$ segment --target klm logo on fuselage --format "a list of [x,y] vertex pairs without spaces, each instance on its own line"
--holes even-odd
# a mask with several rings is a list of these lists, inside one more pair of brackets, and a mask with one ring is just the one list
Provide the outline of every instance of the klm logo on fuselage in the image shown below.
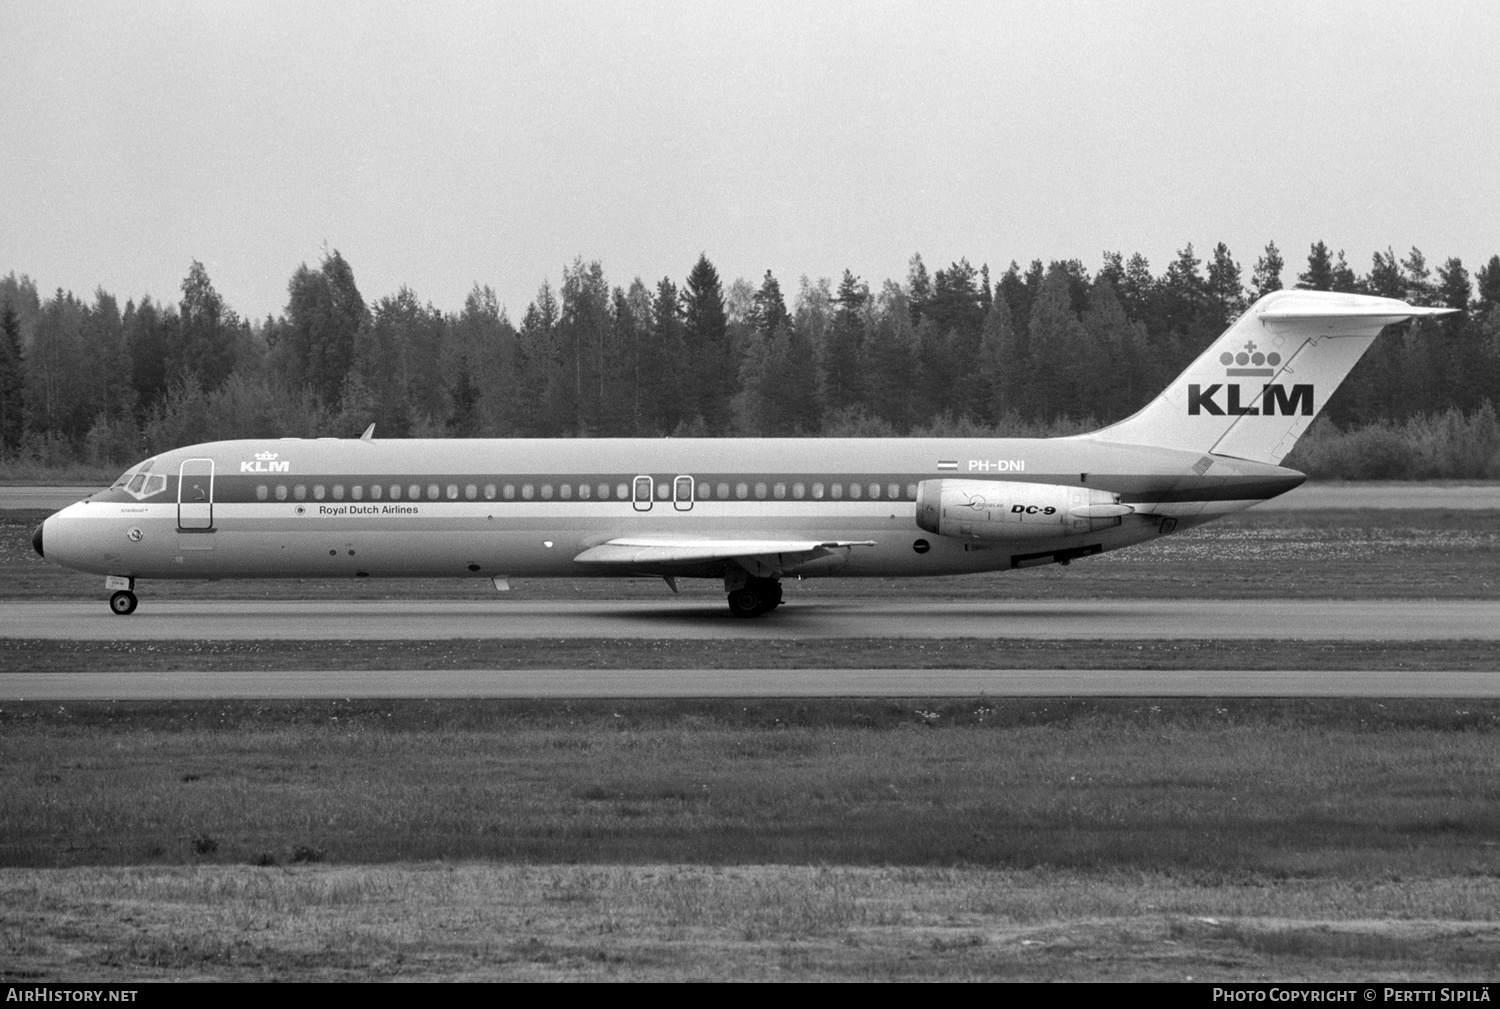
[[253,461],[247,460],[241,461],[239,473],[290,473],[290,461],[278,461],[278,453],[263,452],[257,454]]
[[[1205,387],[1195,383],[1188,386],[1188,415],[1275,416],[1314,415],[1314,386],[1310,384],[1299,384],[1288,387],[1277,385],[1264,385],[1258,393],[1250,392],[1250,402],[1241,402],[1244,394],[1240,385],[1215,383]],[[1218,398],[1222,391],[1224,395],[1222,401]]]

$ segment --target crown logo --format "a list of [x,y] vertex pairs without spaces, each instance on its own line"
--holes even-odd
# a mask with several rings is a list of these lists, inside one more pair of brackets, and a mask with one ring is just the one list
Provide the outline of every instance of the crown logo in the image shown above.
[[255,458],[260,461],[270,461],[278,459],[278,454],[273,452],[262,452],[256,454]]
[[1281,362],[1281,355],[1276,352],[1262,353],[1253,341],[1247,341],[1243,349],[1236,353],[1227,350],[1220,355],[1220,363],[1226,367],[1226,374],[1230,376],[1248,376],[1271,377],[1275,375],[1275,369]]

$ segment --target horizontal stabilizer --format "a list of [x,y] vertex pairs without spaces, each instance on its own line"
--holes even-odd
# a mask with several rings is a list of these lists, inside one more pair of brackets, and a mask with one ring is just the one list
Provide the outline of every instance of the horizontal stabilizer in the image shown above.
[[1301,304],[1284,308],[1271,308],[1260,313],[1260,319],[1268,321],[1294,321],[1344,318],[1355,319],[1388,319],[1393,323],[1416,317],[1440,316],[1456,313],[1457,309],[1416,306],[1399,303],[1393,306],[1383,304],[1373,305],[1358,305],[1347,307],[1336,304]]

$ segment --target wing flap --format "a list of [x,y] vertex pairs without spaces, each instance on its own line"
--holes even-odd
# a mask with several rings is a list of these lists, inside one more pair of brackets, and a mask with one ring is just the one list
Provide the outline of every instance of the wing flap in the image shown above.
[[678,567],[690,567],[714,562],[733,561],[755,574],[779,574],[856,546],[873,546],[875,541],[820,540],[637,539],[620,538],[585,549],[574,558],[575,562],[592,565],[613,566],[656,573]]

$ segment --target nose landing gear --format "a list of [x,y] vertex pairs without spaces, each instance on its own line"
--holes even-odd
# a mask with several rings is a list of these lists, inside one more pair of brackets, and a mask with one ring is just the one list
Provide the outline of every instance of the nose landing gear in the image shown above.
[[114,614],[123,616],[132,614],[137,607],[138,599],[133,591],[134,585],[134,577],[110,575],[105,578],[105,589],[114,590],[110,600],[110,608]]

